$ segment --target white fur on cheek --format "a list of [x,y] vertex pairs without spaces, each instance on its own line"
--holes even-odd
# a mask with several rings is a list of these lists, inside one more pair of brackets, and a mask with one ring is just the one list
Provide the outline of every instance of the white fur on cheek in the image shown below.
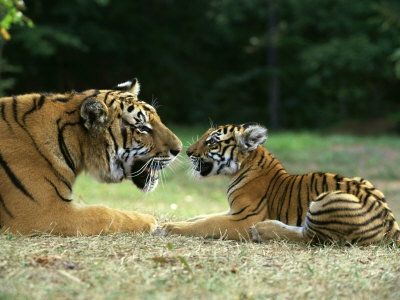
[[112,157],[110,160],[110,171],[113,182],[119,182],[123,180],[124,176],[124,171],[120,164],[118,162],[118,158],[116,157]]

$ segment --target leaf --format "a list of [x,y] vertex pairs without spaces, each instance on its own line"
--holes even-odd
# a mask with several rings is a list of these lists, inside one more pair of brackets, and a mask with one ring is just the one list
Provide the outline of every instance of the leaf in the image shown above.
[[5,40],[10,40],[11,38],[11,37],[7,30],[3,27],[1,29],[1,34]]
[[158,263],[166,263],[168,262],[167,258],[163,257],[152,257],[154,258],[149,258],[152,260]]
[[177,256],[177,257],[184,265],[187,270],[192,273],[192,271],[189,265],[185,259],[185,258],[181,256]]

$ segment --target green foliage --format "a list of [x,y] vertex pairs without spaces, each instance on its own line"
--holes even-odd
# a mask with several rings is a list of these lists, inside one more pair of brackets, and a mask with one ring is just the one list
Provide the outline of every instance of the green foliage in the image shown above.
[[[13,36],[3,53],[11,65],[24,66],[23,73],[7,74],[6,79],[14,78],[18,83],[10,92],[15,94],[39,90],[58,91],[113,87],[118,82],[137,76],[142,83],[142,98],[151,102],[155,97],[161,105],[159,109],[164,120],[185,124],[201,123],[205,125],[210,118],[217,123],[255,121],[269,125],[268,79],[271,74],[277,74],[280,79],[281,118],[284,128],[322,128],[334,125],[341,121],[387,117],[400,108],[398,97],[400,93],[400,2],[393,0],[380,1],[376,0],[353,1],[341,0],[269,0],[276,5],[277,26],[273,36],[268,35],[267,24],[269,13],[266,0],[245,1],[241,0],[142,0],[134,1],[76,0],[72,1],[26,0],[28,14],[36,23],[35,28],[14,27],[10,30]],[[267,49],[271,42],[276,45],[279,55],[279,69],[267,68]]]
[[11,39],[7,31],[13,24],[20,25],[28,25],[28,27],[33,27],[33,22],[22,13],[25,8],[25,4],[23,0],[0,0],[0,20],[1,18],[0,24],[2,36],[5,39]]
[[[16,65],[10,64],[8,62],[3,56],[3,49],[5,44],[5,40],[10,40],[11,36],[8,31],[11,27],[11,25],[17,25],[21,26],[26,25],[31,28],[33,27],[33,22],[21,12],[26,9],[25,4],[23,0],[0,0],[0,96],[4,95],[6,91],[12,89],[16,83],[16,79],[13,77],[20,71],[20,67]],[[5,78],[1,78],[4,72],[5,74],[12,75]]]

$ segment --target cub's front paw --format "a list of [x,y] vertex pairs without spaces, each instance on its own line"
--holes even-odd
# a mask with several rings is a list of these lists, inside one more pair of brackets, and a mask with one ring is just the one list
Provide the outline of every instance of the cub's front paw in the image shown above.
[[156,236],[158,235],[165,236],[167,235],[165,231],[159,226],[157,226],[155,230],[151,232],[151,235]]
[[190,223],[186,222],[172,222],[174,223],[169,223],[165,224],[161,227],[161,231],[165,234],[163,235],[172,234],[178,234],[183,235],[188,234],[188,230]]
[[260,243],[262,242],[262,240],[256,229],[254,225],[250,227],[250,233],[253,240],[254,241]]

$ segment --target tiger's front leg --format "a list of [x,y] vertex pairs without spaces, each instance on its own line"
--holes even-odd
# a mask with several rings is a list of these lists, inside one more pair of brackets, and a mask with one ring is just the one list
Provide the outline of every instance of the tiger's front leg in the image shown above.
[[307,241],[309,240],[304,236],[303,231],[303,227],[291,226],[277,220],[265,220],[267,221],[260,222],[251,227],[250,231],[252,236],[253,240],[260,242],[269,240],[273,239],[278,240],[287,240],[296,242]]
[[214,216],[192,222],[186,222],[188,221],[168,223],[162,226],[162,230],[167,234],[178,234],[183,235],[208,237],[213,238],[220,238],[236,240],[251,239],[250,226],[260,221],[257,216],[248,218],[244,220],[237,219],[237,217],[230,215],[223,216]]
[[190,219],[189,219],[184,222],[193,222],[198,220],[207,218],[217,216],[225,216],[229,215],[229,211],[226,212],[218,213],[204,215],[200,215]]
[[150,232],[156,228],[157,222],[153,216],[132,211],[123,211],[99,205],[86,205],[71,203],[61,203],[46,211],[40,210],[40,206],[34,207],[33,204],[31,208],[26,214],[22,214],[17,218],[12,219],[3,226],[3,230],[23,234],[46,233],[50,233],[59,235],[70,236],[81,234],[88,235],[107,234],[117,232]]

